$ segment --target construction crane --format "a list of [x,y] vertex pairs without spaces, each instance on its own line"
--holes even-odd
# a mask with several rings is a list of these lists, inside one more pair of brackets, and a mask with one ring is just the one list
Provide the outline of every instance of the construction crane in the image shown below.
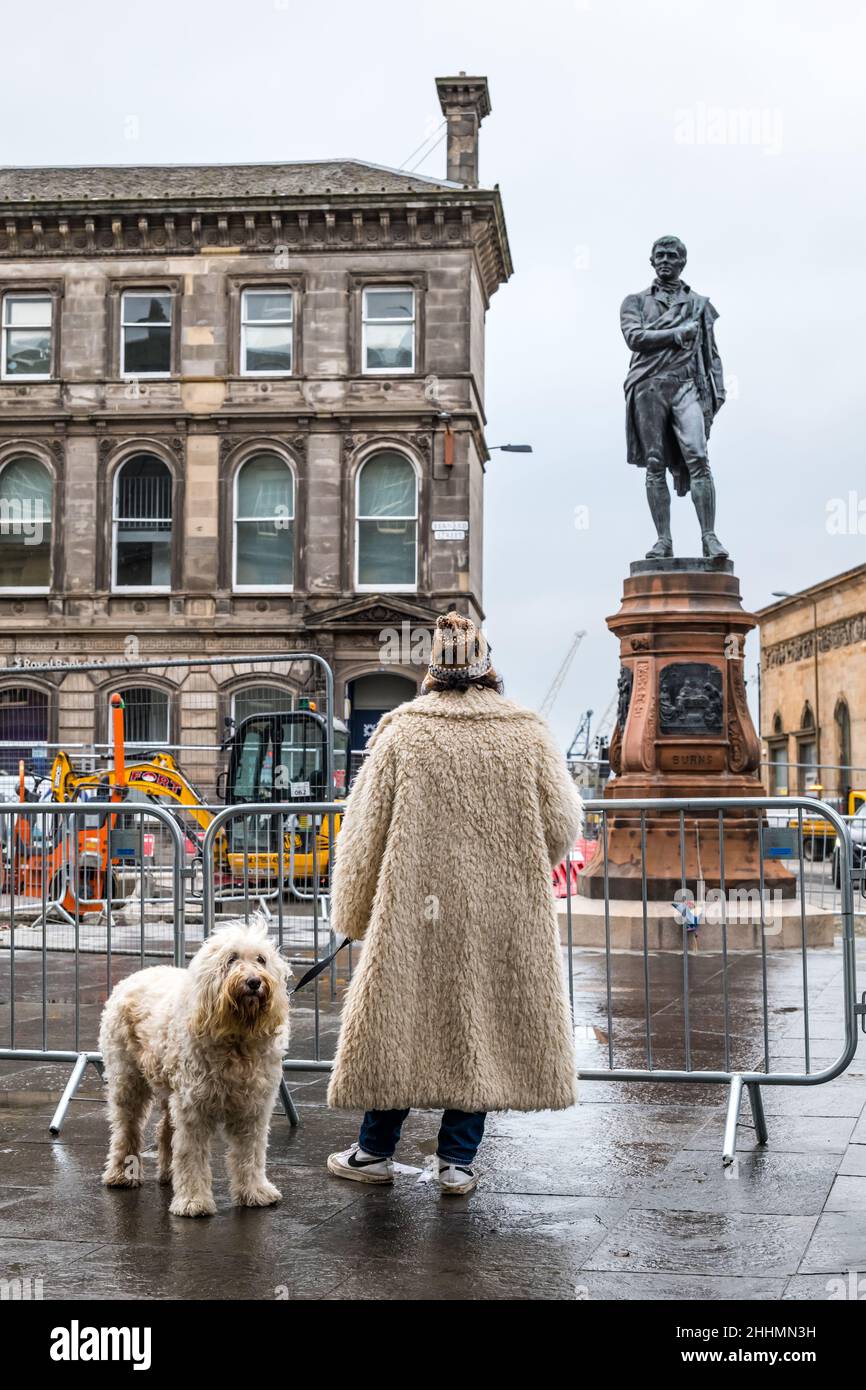
[[612,726],[612,716],[619,696],[615,693],[611,700],[605,712],[596,726],[595,734],[596,738],[607,734]]
[[[588,759],[589,751],[591,720],[593,713],[593,709],[588,709],[583,715],[566,754],[567,761]],[[581,753],[579,746],[583,738],[583,748]]]
[[570,646],[539,709],[540,714],[545,717],[549,716],[576,653],[586,633],[583,629],[575,633]]

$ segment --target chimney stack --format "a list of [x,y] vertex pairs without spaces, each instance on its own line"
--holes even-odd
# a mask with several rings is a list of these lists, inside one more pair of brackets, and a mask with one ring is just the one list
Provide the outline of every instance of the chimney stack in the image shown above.
[[478,186],[478,133],[481,122],[491,109],[490,99],[486,77],[469,77],[462,71],[458,76],[436,78],[436,84],[442,110],[447,122],[447,179],[463,185]]

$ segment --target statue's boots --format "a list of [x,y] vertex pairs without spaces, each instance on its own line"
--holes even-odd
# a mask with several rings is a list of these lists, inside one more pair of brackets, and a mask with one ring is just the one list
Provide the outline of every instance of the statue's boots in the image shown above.
[[660,538],[650,550],[646,554],[646,559],[669,558],[673,557],[673,550],[671,538]]
[[728,559],[728,553],[714,532],[716,504],[714,483],[706,459],[696,461],[690,475],[690,490],[701,530],[703,554],[705,558]]
[[702,540],[703,554],[705,558],[716,558],[725,559],[729,557],[729,554],[716,535],[714,531],[710,530],[702,533]]

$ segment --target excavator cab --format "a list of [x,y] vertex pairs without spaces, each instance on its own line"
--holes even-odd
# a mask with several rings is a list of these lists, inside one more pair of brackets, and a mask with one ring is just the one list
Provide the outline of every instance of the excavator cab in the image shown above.
[[[295,710],[251,715],[241,721],[230,738],[225,794],[226,805],[330,801],[327,779],[327,727],[325,718],[312,707]],[[305,880],[326,874],[329,862],[330,836],[339,829],[339,816],[324,818],[297,813],[291,821],[272,815],[252,815],[232,819],[228,824],[230,858],[235,869],[246,877],[281,875]],[[342,721],[334,719],[334,779],[336,800],[346,796],[349,753],[349,730]]]
[[[326,746],[327,731],[325,717],[310,709],[299,709],[294,711],[249,715],[237,726],[230,740],[226,804],[279,801],[328,801]],[[345,796],[349,745],[349,730],[342,721],[334,719],[334,779],[337,800]]]

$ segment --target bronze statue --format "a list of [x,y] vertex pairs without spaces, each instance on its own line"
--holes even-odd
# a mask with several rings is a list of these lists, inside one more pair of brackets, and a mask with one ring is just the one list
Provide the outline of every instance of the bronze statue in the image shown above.
[[714,339],[713,324],[718,314],[708,299],[693,292],[680,278],[687,259],[686,247],[677,237],[665,236],[654,242],[650,259],[657,276],[650,287],[623,300],[620,327],[633,356],[625,383],[628,463],[645,468],[647,497],[658,537],[646,558],[667,558],[673,555],[670,527],[670,494],[665,471],[671,470],[678,496],[690,491],[701,529],[703,555],[708,558],[726,558],[728,553],[715,534],[715,488],[707,457],[707,442],[712,422],[725,397],[722,366]]

